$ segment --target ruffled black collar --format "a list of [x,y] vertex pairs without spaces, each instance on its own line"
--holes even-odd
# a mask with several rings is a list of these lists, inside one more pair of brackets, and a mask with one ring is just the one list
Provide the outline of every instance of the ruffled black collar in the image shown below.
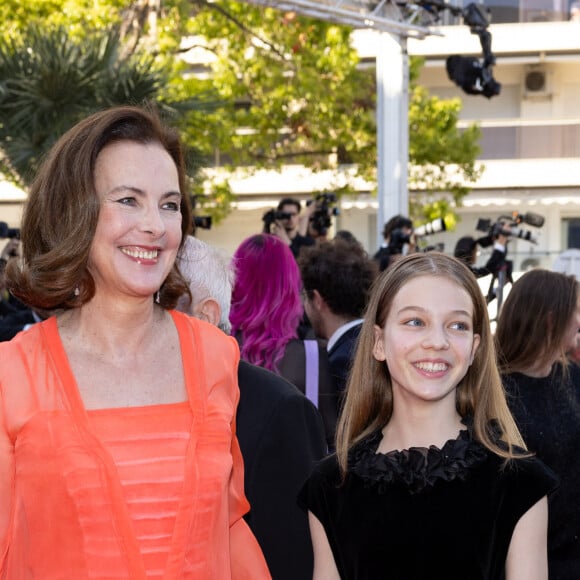
[[471,421],[468,419],[463,421],[467,428],[460,431],[457,438],[446,442],[440,450],[436,445],[428,448],[414,447],[400,451],[392,451],[385,454],[376,452],[383,437],[382,431],[378,430],[353,448],[349,456],[349,470],[364,480],[367,487],[376,488],[379,493],[384,493],[390,485],[403,485],[412,494],[419,493],[435,484],[438,480],[451,481],[456,479],[465,480],[471,467],[486,460],[487,454],[485,447],[472,438]]

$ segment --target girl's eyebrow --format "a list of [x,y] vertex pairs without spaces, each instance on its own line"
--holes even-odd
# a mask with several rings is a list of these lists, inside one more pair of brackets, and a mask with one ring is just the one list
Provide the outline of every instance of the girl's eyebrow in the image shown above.
[[[414,305],[408,305],[410,306],[405,306],[398,310],[397,313],[400,314],[408,311],[427,312],[427,309],[423,307]],[[451,310],[451,314],[456,315],[462,315],[468,317],[468,318],[472,316],[469,312],[462,309]]]

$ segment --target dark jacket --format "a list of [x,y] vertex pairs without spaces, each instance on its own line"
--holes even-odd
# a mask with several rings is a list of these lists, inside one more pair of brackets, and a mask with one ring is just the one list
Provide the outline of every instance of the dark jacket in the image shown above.
[[8,341],[10,340],[27,325],[37,322],[33,314],[31,309],[17,309],[8,313],[0,318],[0,341]]
[[240,400],[237,415],[237,434],[244,460],[245,472],[245,492],[252,508],[246,518],[262,549],[274,580],[311,580],[313,571],[313,556],[306,512],[297,507],[297,494],[310,473],[315,463],[326,454],[325,436],[321,417],[314,405],[293,385],[281,377],[265,369],[240,361],[238,376],[240,391]]
[[359,335],[362,327],[362,322],[346,331],[338,340],[328,352],[328,358],[330,366],[331,375],[334,382],[335,391],[341,396],[344,392],[347,383],[348,377],[354,356]]
[[[339,397],[334,388],[334,382],[332,378],[325,343],[316,339],[318,350],[318,409],[321,414],[326,435],[326,441],[329,447],[333,446],[338,416]],[[297,387],[301,393],[306,394],[306,364],[305,341],[298,339],[290,341],[286,346],[284,355],[278,364],[278,374]]]

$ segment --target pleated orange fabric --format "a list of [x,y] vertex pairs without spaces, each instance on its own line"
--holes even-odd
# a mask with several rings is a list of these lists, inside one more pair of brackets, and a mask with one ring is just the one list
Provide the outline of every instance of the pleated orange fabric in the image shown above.
[[[118,424],[126,410],[103,410],[105,422],[117,423],[118,431],[103,438],[101,418],[86,413],[53,317],[0,346],[0,577],[12,580],[41,579],[146,579],[255,580],[270,578],[261,550],[242,517],[249,507],[243,492],[243,464],[235,432],[235,414],[238,397],[236,370],[239,355],[235,341],[212,326],[178,313],[172,313],[180,338],[189,402],[188,409],[157,406],[132,409],[133,417],[125,427]],[[170,504],[136,508],[136,504],[165,492],[154,493],[149,486],[162,471],[159,464],[168,459],[174,464],[164,473],[177,484],[165,488]],[[144,543],[156,535],[172,535],[156,545],[161,556],[150,559]],[[167,413],[174,416],[169,428],[170,449],[160,451],[159,444]],[[115,441],[125,428],[133,432],[134,443],[115,448]],[[134,522],[144,514],[157,516],[169,514],[158,527],[150,522]],[[186,441],[178,441],[189,428]]]
[[163,579],[176,517],[184,484],[186,451],[191,427],[192,415],[188,403],[117,409],[106,409],[95,411],[88,411],[89,423],[105,448],[110,454],[116,467],[124,494],[133,528],[148,578]]

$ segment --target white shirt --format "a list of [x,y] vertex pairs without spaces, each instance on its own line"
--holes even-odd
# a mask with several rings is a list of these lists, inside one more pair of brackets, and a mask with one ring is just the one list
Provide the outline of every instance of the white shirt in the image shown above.
[[343,334],[355,326],[362,323],[364,319],[356,319],[345,324],[341,326],[333,333],[329,339],[326,347],[327,351],[330,351]]

